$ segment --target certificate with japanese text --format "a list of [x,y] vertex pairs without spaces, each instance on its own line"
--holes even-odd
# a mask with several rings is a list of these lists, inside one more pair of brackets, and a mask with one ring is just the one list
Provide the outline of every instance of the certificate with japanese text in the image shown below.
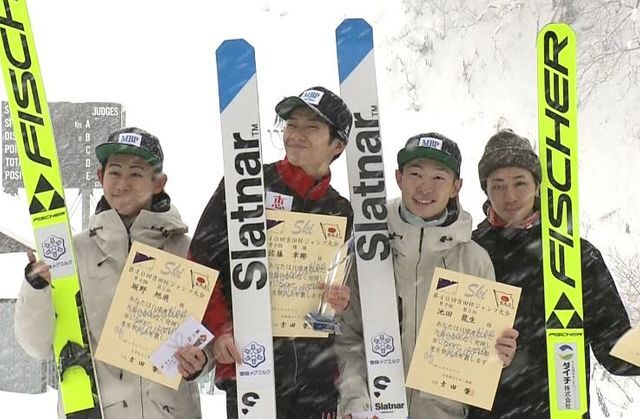
[[503,365],[495,348],[496,340],[507,329],[512,328],[521,292],[520,288],[436,267],[421,323],[405,386],[491,411]]
[[640,325],[636,325],[622,336],[615,345],[610,352],[611,355],[637,366],[640,366]]
[[320,285],[324,280],[334,254],[338,251],[345,240],[346,230],[346,217],[284,211],[266,210],[267,224],[269,273],[271,289],[273,336],[306,337],[326,337],[327,333],[315,331],[307,325],[304,318],[310,312],[317,310],[323,293]]
[[[180,327],[187,317],[193,316],[196,320],[201,320],[218,276],[218,272],[175,255],[134,241],[119,281],[101,334],[96,352],[96,359],[172,388],[178,389],[182,376],[168,377],[155,367],[150,359],[151,355]],[[185,336],[184,343],[173,339],[176,349],[189,344]]]

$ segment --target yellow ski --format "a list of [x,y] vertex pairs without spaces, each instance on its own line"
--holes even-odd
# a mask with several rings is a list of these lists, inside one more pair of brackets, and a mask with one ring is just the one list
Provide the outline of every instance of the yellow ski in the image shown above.
[[0,34],[2,41],[1,62],[23,177],[39,257],[51,267],[53,301],[56,314],[55,333],[53,348],[60,381],[59,388],[66,417],[77,419],[101,418],[102,414],[91,350],[85,329],[86,325],[72,241],[72,237],[65,200],[52,125],[36,52],[25,0],[3,0],[3,10],[0,14]]
[[582,296],[581,247],[579,231],[577,133],[576,45],[576,38],[572,29],[566,24],[549,24],[540,31],[537,38],[539,145],[539,152],[542,168],[541,203],[545,308],[548,375],[551,418],[582,418],[588,409],[587,400],[585,352],[584,319]]

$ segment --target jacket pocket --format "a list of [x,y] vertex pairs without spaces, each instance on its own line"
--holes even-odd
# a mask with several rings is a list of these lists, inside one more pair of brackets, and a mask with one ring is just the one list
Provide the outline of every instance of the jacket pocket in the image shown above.
[[178,407],[176,398],[177,392],[173,390],[160,385],[150,385],[148,392],[148,397],[154,411],[157,412],[160,418],[177,418],[176,411]]

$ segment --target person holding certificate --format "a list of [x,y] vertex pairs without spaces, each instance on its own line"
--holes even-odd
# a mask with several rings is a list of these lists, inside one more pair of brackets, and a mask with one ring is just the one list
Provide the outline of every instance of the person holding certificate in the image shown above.
[[[188,229],[164,189],[168,177],[163,172],[163,152],[157,137],[142,129],[129,127],[112,132],[105,143],[98,145],[95,151],[101,165],[97,173],[104,192],[89,223],[89,229],[73,237],[88,329],[88,336],[95,351],[132,242],[138,241],[185,258],[189,246]],[[213,367],[213,355],[210,349],[208,354],[192,346],[185,346],[175,354],[179,363],[178,370],[184,378],[177,391],[100,361],[94,361],[105,419],[154,419],[158,418],[201,419],[198,383],[193,381]],[[38,359],[47,359],[51,354],[54,335],[54,311],[52,299],[50,267],[43,262],[36,262],[33,253],[29,252],[29,263],[25,270],[26,281],[22,285],[15,312],[15,328],[17,340],[27,353]],[[59,417],[64,416],[59,399]]]
[[[352,231],[353,211],[349,202],[330,186],[331,175],[330,164],[344,151],[351,129],[353,117],[345,102],[338,96],[324,87],[313,87],[296,96],[287,97],[277,104],[275,111],[285,122],[283,137],[286,154],[284,160],[263,166],[266,203],[268,209],[341,216],[347,218],[347,232]],[[336,382],[338,371],[333,334],[326,338],[278,337],[273,338],[277,418],[335,418],[338,400]],[[230,268],[227,232],[224,180],[221,182],[204,210],[196,229],[190,250],[191,260],[221,271],[203,322],[214,332],[214,352],[217,362],[215,383],[227,393],[227,414],[229,418],[237,417],[237,390],[235,380],[235,363],[242,363],[242,358],[234,342],[233,334]],[[344,310],[349,300],[349,288],[345,286],[328,290],[328,302],[338,311]]]
[[[519,348],[511,367],[503,372],[491,412],[475,408],[470,412],[470,418],[549,418],[549,397],[546,349],[544,288],[542,270],[542,246],[540,218],[540,193],[541,171],[540,161],[527,139],[510,130],[503,130],[490,137],[478,166],[480,184],[488,199],[484,206],[486,218],[473,233],[473,238],[490,254],[498,281],[523,288],[514,326],[520,333]],[[591,349],[599,362],[611,373],[619,375],[640,375],[640,369],[608,354],[614,345],[630,327],[629,319],[610,273],[599,250],[583,238],[581,244],[585,344],[586,354]],[[587,378],[589,380],[589,356],[586,356]]]
[[[432,132],[411,137],[397,155],[396,180],[403,196],[388,202],[388,221],[394,260],[394,267],[405,373],[409,369],[435,268],[440,267],[492,280],[494,276],[493,266],[487,252],[471,239],[472,222],[470,214],[461,208],[458,197],[462,184],[460,176],[461,154],[456,143],[443,135]],[[344,334],[338,338],[340,348],[338,352],[344,359],[341,377],[341,410],[347,417],[371,409],[366,382],[366,369],[363,349],[359,351],[352,349],[363,346],[359,296],[354,292],[349,306],[342,317]],[[468,408],[465,404],[407,388],[408,416],[417,418],[448,419],[467,417]],[[509,364],[516,347],[517,332],[509,328],[496,341],[496,347],[505,367]]]

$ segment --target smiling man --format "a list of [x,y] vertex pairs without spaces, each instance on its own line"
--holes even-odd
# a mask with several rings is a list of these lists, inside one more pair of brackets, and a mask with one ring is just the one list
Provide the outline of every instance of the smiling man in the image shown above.
[[[460,177],[461,153],[456,143],[443,135],[436,133],[426,133],[411,137],[397,155],[398,168],[395,176],[403,196],[388,202],[388,220],[394,258],[394,265],[405,373],[409,368],[435,268],[440,267],[488,279],[494,279],[494,270],[488,254],[477,244],[471,240],[472,221],[470,214],[461,209],[458,197],[463,182]],[[342,356],[341,411],[346,413],[345,418],[370,409],[366,384],[366,368],[363,352],[362,329],[358,295],[355,291],[352,295],[352,301],[344,315],[344,334],[338,340],[338,353]],[[407,388],[407,398],[409,417],[439,419],[465,419],[469,408],[464,404]],[[508,329],[496,340],[496,349],[505,366],[509,365],[516,348],[517,331]]]
[[[352,115],[342,99],[324,87],[312,87],[299,95],[285,98],[274,108],[279,117],[286,121],[283,135],[286,158],[275,163],[264,165],[265,200],[267,208],[281,210],[342,216],[347,218],[347,232],[351,230],[353,213],[350,203],[330,186],[330,164],[344,151],[352,125]],[[337,415],[338,392],[336,384],[338,370],[333,334],[326,338],[277,338],[273,339],[277,418],[333,418]],[[228,249],[224,183],[222,180],[200,218],[190,249],[192,259],[222,272],[203,321],[215,333],[214,352],[217,362],[215,383],[227,393],[227,414],[229,418],[237,417],[237,394],[235,378],[235,363],[241,363],[242,359],[233,339],[231,287]],[[328,302],[338,311],[344,310],[349,300],[349,287],[329,290]]]
[[[541,164],[528,139],[508,129],[497,132],[488,141],[478,166],[479,184],[488,197],[484,207],[486,217],[473,233],[473,237],[489,254],[493,263],[498,281],[522,288],[521,300],[516,314],[515,327],[521,332],[520,349],[511,367],[502,374],[491,413],[474,407],[468,418],[550,418],[547,355],[541,222],[540,224],[540,204]],[[640,375],[640,368],[609,355],[614,344],[630,327],[629,319],[613,279],[599,250],[587,240],[581,239],[581,264],[584,317],[585,353],[591,351],[600,364],[614,375]],[[587,389],[589,385],[590,357],[586,356]]]
[[[96,147],[95,152],[100,164],[97,175],[104,192],[89,223],[89,229],[74,236],[74,244],[86,318],[88,335],[93,348],[97,347],[132,241],[137,241],[185,258],[189,246],[188,229],[165,190],[167,176],[163,171],[164,156],[159,140],[155,135],[136,127],[127,127],[112,132],[106,141]],[[183,378],[177,391],[134,374],[96,360],[95,365],[105,419],[157,419],[201,419],[198,385],[194,380],[213,368],[213,354],[209,346],[202,351],[192,346],[185,346],[177,351],[178,369]],[[25,270],[25,277],[15,311],[15,323],[16,339],[28,354],[39,359],[47,359],[51,354],[55,328],[50,267],[42,261],[36,261],[34,253],[28,252],[29,263]],[[59,418],[65,417],[59,397]]]

